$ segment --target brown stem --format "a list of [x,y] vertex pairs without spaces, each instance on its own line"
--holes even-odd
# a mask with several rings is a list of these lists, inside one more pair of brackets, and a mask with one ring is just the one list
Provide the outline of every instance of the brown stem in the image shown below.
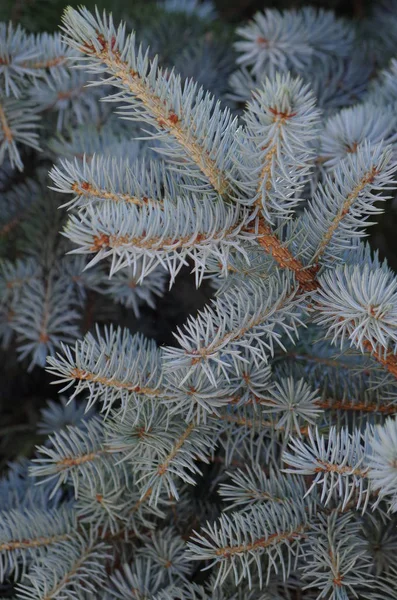
[[159,465],[157,469],[157,473],[162,477],[167,471],[171,462],[195,428],[195,423],[191,422],[187,427],[184,432],[181,436],[177,441],[163,463]]
[[6,552],[23,549],[35,548],[52,544],[57,543],[61,541],[69,539],[69,534],[62,534],[58,535],[43,537],[38,537],[33,539],[13,540],[6,542],[0,543],[0,552]]
[[163,201],[159,200],[155,200],[144,196],[141,198],[122,193],[112,192],[103,188],[99,188],[85,181],[81,182],[76,181],[72,184],[71,188],[78,196],[92,198],[92,197],[104,200],[110,200],[114,202],[124,202],[140,206],[150,204],[161,206]]
[[81,51],[89,55],[93,55],[107,66],[110,72],[121,81],[126,88],[144,104],[157,122],[160,129],[166,130],[172,135],[202,172],[217,192],[222,196],[228,190],[229,184],[224,174],[220,171],[215,162],[191,134],[181,122],[180,118],[175,113],[166,110],[162,99],[155,94],[137,72],[130,68],[128,64],[122,60],[120,52],[112,48],[102,35],[98,35],[98,40],[101,45],[101,51],[96,50],[93,46],[83,45]]
[[332,238],[337,229],[344,218],[348,214],[351,207],[357,199],[359,195],[365,188],[368,184],[372,184],[376,176],[379,172],[374,166],[370,171],[366,173],[345,200],[339,211],[335,216],[322,239],[313,258],[314,262],[318,262]]
[[131,384],[131,383],[99,375],[76,367],[70,373],[70,377],[76,380],[83,381],[88,381],[105,386],[112,387],[120,389],[124,389],[129,392],[151,396],[165,395],[162,391],[156,388],[142,387],[138,385]]
[[294,540],[302,536],[309,527],[306,525],[302,525],[293,531],[289,531],[281,533],[277,533],[260,538],[248,544],[243,544],[236,546],[228,546],[216,549],[216,555],[226,558],[230,558],[232,555],[250,552],[262,549],[276,544]]
[[302,292],[308,292],[315,291],[319,286],[316,277],[317,277],[318,267],[313,266],[309,267],[305,267],[301,261],[294,256],[289,249],[285,247],[271,228],[265,221],[263,217],[259,217],[258,230],[258,242],[265,250],[268,254],[272,255],[280,267],[284,269],[288,268],[294,272],[295,276],[299,283]]
[[364,346],[366,350],[371,353],[372,356],[381,364],[397,379],[397,355],[390,351],[384,353],[380,350],[374,349],[369,341],[364,341]]
[[0,103],[0,126],[3,131],[5,140],[9,143],[13,141],[13,135],[10,127],[9,126],[3,106]]
[[[318,266],[305,267],[281,242],[262,217],[259,217],[258,234],[259,232],[258,242],[268,253],[272,255],[280,267],[293,270],[300,285],[301,292],[313,292],[321,287],[317,278]],[[372,357],[385,367],[396,379],[397,377],[397,356],[391,350],[385,354],[381,351],[373,348],[370,342],[366,341],[364,344],[365,349],[370,353]]]

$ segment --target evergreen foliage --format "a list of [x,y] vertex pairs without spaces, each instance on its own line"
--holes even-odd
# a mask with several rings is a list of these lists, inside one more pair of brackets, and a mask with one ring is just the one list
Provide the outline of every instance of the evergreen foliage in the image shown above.
[[[170,0],[136,21],[136,35],[105,11],[67,7],[62,20],[62,34],[29,33],[11,24],[0,25],[0,170],[1,224],[0,329],[4,349],[15,345],[24,368],[46,368],[63,396],[43,409],[38,433],[46,435],[32,458],[13,462],[0,480],[0,579],[9,593],[23,600],[173,600],[392,599],[397,597],[397,278],[390,267],[363,239],[374,218],[383,212],[396,187],[397,95],[396,4],[379,6],[367,21],[352,23],[324,10],[267,10],[237,29],[235,67],[227,35],[217,35],[216,14],[210,2]],[[190,267],[198,287],[210,280],[214,297],[174,332],[175,344],[161,346],[122,323],[122,309],[138,314],[175,284],[182,267]],[[178,34],[189,25],[193,40],[182,56]],[[111,314],[92,309],[93,297],[107,305],[109,295],[115,304]],[[390,34],[386,42],[377,35],[381,23]]]

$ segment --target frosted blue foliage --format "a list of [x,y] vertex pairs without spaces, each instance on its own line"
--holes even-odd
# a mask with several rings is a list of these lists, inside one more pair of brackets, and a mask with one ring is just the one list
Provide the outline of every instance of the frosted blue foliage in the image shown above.
[[237,61],[241,68],[230,77],[231,97],[240,102],[248,100],[251,92],[261,85],[267,76],[273,77],[278,72],[300,75],[311,87],[317,99],[318,105],[328,112],[333,112],[338,108],[354,104],[365,94],[373,73],[374,63],[373,55],[376,51],[372,42],[374,37],[373,24],[370,23],[370,32],[359,33],[346,21],[339,19],[330,11],[306,7],[298,11],[288,10],[281,12],[274,9],[268,9],[263,13],[257,13],[249,23],[237,29],[240,38],[234,45],[239,54]]
[[12,95],[16,97],[20,96],[20,86],[24,84],[24,79],[26,75],[32,75],[31,63],[39,57],[39,48],[34,42],[34,36],[26,34],[20,26],[14,28],[12,24],[0,23],[0,74],[1,88],[4,89],[6,96]]
[[245,250],[245,254],[232,254],[229,259],[229,268],[227,273],[222,272],[221,265],[215,260],[210,259],[208,265],[208,277],[217,290],[217,294],[220,294],[239,283],[241,280],[246,281],[264,280],[277,271],[274,262],[271,256],[267,255],[263,256],[263,252],[258,247],[246,242],[243,246]]
[[0,164],[4,161],[5,157],[9,158],[11,165],[21,171],[23,170],[23,164],[19,149],[21,144],[40,151],[38,130],[40,118],[34,109],[35,105],[30,100],[17,100],[11,97],[2,97],[0,92],[0,108],[2,117],[0,128]]
[[[124,146],[122,141],[123,137],[121,133],[117,129],[114,122],[110,121],[100,128],[90,124],[86,124],[79,127],[68,130],[65,135],[59,134],[49,140],[48,145],[50,149],[56,156],[65,159],[76,159],[82,161],[85,157],[88,162],[96,154],[105,155],[114,155],[114,151],[120,144]],[[128,140],[128,156],[130,160],[137,158],[141,145],[137,140]]]
[[60,260],[58,264],[57,273],[66,280],[70,281],[74,293],[73,296],[76,300],[77,304],[83,309],[88,303],[88,294],[89,290],[99,291],[101,288],[101,275],[98,271],[98,269],[94,269],[87,271],[85,269],[87,262],[86,258],[83,256],[69,256],[67,255]]
[[229,78],[229,92],[226,98],[235,103],[244,103],[250,99],[253,93],[262,82],[262,79],[249,71],[248,68],[242,67],[240,69],[232,73]]
[[328,271],[321,277],[322,287],[318,294],[318,313],[317,322],[328,329],[327,333],[334,343],[342,344],[347,340],[351,345],[364,351],[364,344],[368,344],[375,350],[385,353],[389,347],[396,348],[397,338],[397,324],[395,314],[397,307],[397,286],[394,277],[389,273],[381,269],[372,269],[366,265],[362,268],[350,265],[343,267],[337,267],[332,274]]
[[[112,475],[111,462],[116,463],[113,459],[105,454],[102,449],[104,438],[104,434],[97,417],[75,426],[70,426],[55,433],[50,437],[48,445],[38,447],[39,457],[35,459],[30,473],[35,477],[40,478],[40,483],[54,482],[51,496],[55,495],[60,486],[70,480],[74,483],[75,490],[75,497],[78,497],[80,480],[88,479],[93,486],[95,474],[106,473]],[[113,480],[117,484],[118,476],[117,469],[113,474]],[[89,460],[84,460],[85,455],[89,455]],[[82,468],[85,472],[82,478]]]
[[[125,103],[119,111],[124,118],[140,121],[152,126],[156,132],[147,131],[148,135],[161,139],[164,144],[163,154],[177,163],[181,160],[181,140],[184,151],[184,169],[190,175],[197,178],[201,184],[199,189],[206,190],[211,189],[207,182],[208,176],[212,185],[218,191],[223,191],[226,185],[222,173],[230,162],[233,136],[237,128],[237,121],[229,111],[221,108],[220,103],[215,101],[214,97],[191,81],[182,82],[180,77],[172,73],[168,73],[158,68],[157,59],[149,60],[148,52],[136,46],[134,34],[126,36],[124,26],[115,27],[111,16],[96,14],[97,20],[87,10],[81,9],[87,20],[71,24],[66,14],[64,21],[64,29],[69,38],[69,43],[78,50],[82,42],[92,48],[90,64],[84,63],[84,67],[90,72],[102,74],[104,69],[98,55],[102,49],[97,37],[100,33],[106,38],[114,38],[112,54],[117,57],[117,52],[122,51],[126,59],[123,68],[126,72],[124,80],[115,76],[119,69],[117,60],[112,63],[109,70],[114,73],[106,81],[122,90],[106,100]],[[146,89],[144,93],[137,88],[134,94],[135,83],[131,76],[130,71],[138,73]],[[193,128],[196,132],[195,140],[190,143],[178,131]],[[203,154],[198,165],[195,159],[200,148]],[[147,93],[150,98],[150,111],[146,102]],[[175,137],[180,142],[177,147],[174,142]]]
[[[171,426],[165,408],[156,406],[156,401],[145,396],[142,403],[135,405],[131,402],[129,411],[116,410],[106,422],[106,445],[110,452],[122,452],[122,460],[133,463],[138,460],[148,461],[152,457],[158,459],[166,455],[173,442],[177,437],[175,427]],[[175,421],[171,421],[172,426]]]
[[1,275],[0,286],[1,303],[6,305],[9,304],[15,307],[15,303],[20,301],[25,286],[39,275],[41,270],[38,264],[33,259],[28,259],[24,261],[20,259],[13,263],[5,259],[3,259],[0,264]]
[[167,586],[182,580],[186,581],[192,569],[192,566],[187,559],[185,551],[185,542],[177,533],[173,528],[164,528],[154,534],[151,538],[139,551],[137,555],[152,561],[153,576],[155,580],[154,584],[156,588],[160,585]]
[[56,128],[60,131],[64,130],[69,127],[82,125],[88,122],[93,123],[99,123],[101,120],[106,108],[98,102],[100,97],[103,92],[100,88],[87,88],[88,82],[93,80],[80,71],[72,70],[60,78],[58,73],[48,75],[45,80],[38,82],[31,91],[31,95],[37,105],[39,110],[45,112],[55,112],[57,117],[56,124]]
[[191,421],[194,414],[198,421],[206,421],[210,414],[220,414],[219,408],[230,403],[231,399],[239,397],[239,391],[241,383],[238,377],[235,377],[231,374],[229,385],[223,385],[221,390],[214,382],[204,377],[200,371],[194,372],[187,377],[184,369],[175,369],[165,374],[165,383],[169,397],[164,399],[168,403],[169,409],[171,414],[181,414],[186,413],[186,420]]
[[[155,600],[180,600],[184,599],[189,600],[224,600],[225,598],[224,594],[219,590],[208,591],[202,586],[195,584],[187,584],[180,587],[173,586],[171,590],[165,589],[155,595]],[[232,599],[235,600],[236,596],[233,596]]]
[[320,154],[326,168],[335,168],[339,162],[350,154],[354,154],[363,143],[377,145],[382,143],[395,144],[397,137],[397,125],[394,106],[387,106],[381,112],[373,102],[368,101],[354,107],[342,110],[336,115],[327,120],[320,138]]
[[54,597],[58,596],[68,600],[74,600],[76,596],[76,589],[92,594],[105,583],[104,566],[106,561],[110,556],[107,552],[106,543],[96,541],[94,536],[87,535],[76,535],[65,545],[56,547],[50,556],[45,558],[39,557],[31,565],[28,573],[17,586],[18,598],[25,600],[39,600],[45,597]]
[[[40,79],[46,79],[49,77],[54,80],[61,79],[70,74],[70,67],[76,55],[76,54],[63,39],[60,33],[48,33],[45,32],[35,35],[35,42],[39,50],[39,57],[35,61],[33,65],[35,71],[41,76]],[[38,84],[38,80],[35,80],[34,84]]]
[[[362,239],[396,192],[397,77],[395,53],[395,2],[381,2],[371,18],[352,23],[324,10],[267,10],[237,29],[237,66],[227,27],[222,28],[211,2],[171,0],[135,14],[137,35],[104,12],[67,8],[61,34],[28,35],[19,27],[0,25],[0,331],[10,364],[15,348],[24,368],[43,367],[62,393],[59,403],[51,400],[42,409],[37,425],[38,445],[0,477],[0,584],[23,600],[311,600],[396,600],[397,427],[397,312],[396,277],[390,265]],[[199,290],[194,311],[183,323],[180,312],[189,269]],[[170,345],[167,304],[179,324]],[[149,331],[169,345],[160,345],[136,331]]]
[[318,10],[308,7],[298,11],[292,10],[281,13],[275,10],[267,10],[263,13],[257,13],[251,23],[237,29],[238,34],[244,39],[235,43],[236,50],[241,54],[237,60],[238,64],[251,67],[254,73],[266,72],[270,76],[274,75],[276,71],[284,71],[293,70],[301,72],[310,67],[314,58],[324,62],[331,57],[339,58],[348,56],[352,49],[354,34],[345,22],[336,18],[331,11]]
[[50,173],[56,191],[66,194],[74,194],[73,199],[65,204],[70,208],[83,207],[93,204],[93,198],[97,198],[97,203],[101,204],[107,199],[112,200],[116,203],[141,206],[147,204],[160,205],[164,197],[171,200],[181,193],[181,186],[177,178],[167,171],[164,164],[160,161],[136,161],[132,164],[129,159],[125,159],[95,155],[89,160],[84,153],[83,161],[78,161],[75,157],[74,161],[60,160],[60,167],[54,167]]
[[40,486],[35,486],[35,480],[29,476],[30,461],[27,459],[22,459],[17,462],[10,463],[8,472],[0,479],[0,488],[2,500],[2,511],[15,510],[30,510],[39,507],[43,510],[51,511],[55,508],[59,508],[61,500],[61,494],[57,494],[49,499],[49,487],[44,485]]
[[74,251],[86,254],[96,253],[89,263],[91,267],[107,257],[111,260],[110,276],[127,266],[131,266],[135,275],[138,267],[142,265],[139,281],[160,265],[170,273],[172,283],[182,267],[187,264],[189,258],[194,259],[197,282],[201,282],[208,256],[216,256],[225,269],[229,253],[236,248],[241,251],[239,241],[252,238],[252,234],[241,231],[244,224],[237,220],[241,212],[237,207],[213,202],[208,198],[205,203],[205,210],[202,202],[193,195],[189,198],[177,197],[174,201],[164,200],[161,206],[145,203],[141,208],[135,205],[127,206],[106,200],[99,206],[91,204],[70,217],[64,234],[79,247]]
[[[298,500],[295,505],[289,507],[273,505],[265,505],[260,509],[253,507],[245,512],[235,512],[229,515],[223,514],[216,526],[208,523],[201,534],[197,533],[188,544],[190,557],[195,560],[209,560],[211,566],[215,565],[217,569],[217,576],[215,586],[224,581],[229,573],[233,574],[236,585],[240,584],[243,578],[247,578],[249,588],[252,582],[251,565],[253,563],[252,573],[257,570],[261,581],[268,582],[276,564],[275,559],[280,550],[276,543],[277,537],[281,538],[286,557],[282,565],[284,579],[288,577],[290,570],[294,569],[299,555],[299,545],[297,541],[305,531],[307,520],[303,502]],[[242,551],[230,552],[227,548],[241,547]],[[260,556],[265,556],[269,559],[265,564],[260,560]],[[273,524],[271,529],[267,527],[267,523]],[[259,543],[254,542],[260,538]]]
[[217,39],[211,40],[207,38],[201,39],[193,45],[188,47],[181,53],[175,57],[175,67],[184,79],[188,79],[192,78],[206,89],[208,89],[218,97],[224,97],[228,91],[228,80],[235,67],[234,56],[231,52],[228,45],[218,41]]
[[[148,504],[156,506],[162,497],[179,499],[179,488],[182,481],[186,484],[196,485],[195,477],[202,473],[195,459],[203,463],[209,463],[214,451],[216,443],[215,431],[218,427],[216,423],[209,425],[196,425],[193,421],[188,425],[183,422],[171,422],[170,432],[175,443],[169,444],[168,454],[159,456],[151,460],[143,459],[138,462],[139,484],[141,488],[141,499],[148,493],[149,497]],[[186,444],[182,443],[187,440]]]
[[110,478],[104,477],[102,472],[93,473],[90,478],[80,477],[79,482],[78,497],[75,504],[77,518],[84,528],[92,528],[101,532],[101,536],[110,539],[117,536],[127,541],[129,532],[134,531],[136,535],[140,536],[139,532],[143,525],[148,535],[153,535],[154,524],[153,518],[165,518],[160,509],[143,506],[144,511],[137,511],[140,504],[140,490],[130,468],[118,468],[114,477]]
[[301,434],[302,422],[306,423],[313,424],[318,417],[321,411],[314,402],[318,399],[318,394],[307,385],[303,379],[295,381],[291,378],[285,378],[273,384],[269,390],[269,397],[261,401],[261,406],[266,407],[263,411],[264,414],[268,413],[279,417],[275,424],[275,428],[284,430],[287,439],[292,432],[299,437]]
[[[134,597],[147,597],[154,598],[156,593],[161,589],[161,582],[154,576],[153,569],[153,565],[151,560],[140,557],[135,560],[132,565],[124,564],[122,568],[117,570],[111,577],[111,597],[117,600],[134,600]],[[175,586],[171,586],[171,592],[172,594]]]
[[29,210],[37,200],[41,191],[39,185],[31,179],[26,178],[25,181],[1,192],[0,231],[4,237],[11,233],[17,228],[24,219]]
[[211,383],[216,384],[216,377],[222,374],[228,379],[228,370],[236,370],[240,361],[247,362],[242,350],[247,349],[254,364],[261,362],[267,363],[269,357],[273,355],[275,346],[281,343],[281,331],[292,339],[300,322],[300,309],[293,283],[285,277],[274,277],[264,282],[243,286],[239,289],[230,290],[199,313],[199,317],[189,319],[183,330],[179,330],[176,336],[181,348],[166,348],[164,352],[165,368],[170,371],[176,368],[184,368],[186,373],[185,378],[199,369]]
[[307,82],[311,84],[319,106],[323,109],[325,113],[335,113],[336,110],[347,106],[356,105],[358,101],[365,97],[368,87],[369,87],[373,70],[371,62],[363,51],[361,40],[356,42],[352,55],[345,59],[337,61],[330,61],[325,64],[321,62],[314,64],[312,73],[303,73],[302,75]]
[[268,476],[263,470],[258,463],[252,469],[248,468],[244,470],[240,468],[230,472],[230,483],[221,483],[219,487],[219,493],[225,502],[229,502],[226,506],[227,510],[233,510],[241,507],[260,506],[264,503],[289,504],[293,504],[296,497],[304,497],[306,489],[303,478],[299,476],[285,477],[278,475],[272,468]]
[[324,590],[324,596],[332,600],[344,600],[355,596],[357,588],[366,596],[366,589],[374,585],[369,573],[371,563],[360,538],[360,524],[354,521],[350,515],[339,516],[335,511],[327,518],[320,516],[318,526],[314,528],[304,544],[304,549],[312,558],[307,560],[303,568],[303,579],[309,582],[304,589],[315,587]]
[[382,106],[394,103],[397,99],[397,63],[396,59],[392,59],[388,68],[381,71],[377,79],[371,83],[368,93],[368,99],[378,105]]
[[160,267],[155,270],[142,280],[141,275],[142,269],[138,265],[136,269],[129,267],[119,271],[110,278],[105,275],[101,287],[100,292],[109,296],[116,302],[132,310],[135,316],[139,318],[142,305],[155,309],[156,305],[156,300],[164,295],[168,281],[167,274],[165,270]]
[[313,198],[303,217],[302,226],[310,231],[310,238],[307,245],[312,247],[312,263],[321,262],[327,266],[332,266],[341,261],[344,251],[351,248],[354,237],[364,237],[363,228],[375,222],[366,220],[382,211],[380,202],[390,198],[389,193],[395,189],[394,177],[396,166],[392,159],[392,147],[378,144],[365,143],[339,161],[339,171],[329,173],[318,186]]
[[[3,546],[0,557],[0,577],[1,581],[15,572],[16,577],[26,572],[27,567],[32,560],[45,556],[48,546],[60,547],[67,546],[66,542],[76,525],[75,517],[70,508],[63,507],[59,509],[41,509],[29,507],[28,508],[14,509],[0,514],[0,533]],[[36,543],[29,543],[29,540],[36,540]]]
[[299,79],[293,79],[289,76],[277,76],[272,80],[267,79],[261,89],[255,91],[253,99],[248,103],[244,116],[245,130],[241,138],[241,147],[237,147],[236,160],[241,181],[236,184],[251,204],[260,204],[266,219],[271,223],[274,216],[285,218],[292,214],[294,208],[300,201],[299,194],[302,190],[313,166],[314,151],[310,145],[318,130],[320,113],[315,107],[315,100],[309,88]]
[[294,438],[289,446],[294,453],[284,452],[283,461],[290,466],[284,472],[313,476],[312,483],[307,492],[308,495],[317,484],[321,489],[321,500],[326,504],[330,503],[334,495],[342,500],[342,511],[351,500],[364,511],[369,500],[369,489],[368,482],[364,476],[366,471],[365,458],[368,451],[368,432],[364,434],[357,430],[350,434],[346,427],[337,433],[336,428],[331,428],[328,439],[320,435],[318,429],[309,429],[308,442]]
[[76,388],[71,398],[73,398],[82,392],[88,392],[88,408],[99,400],[103,403],[103,410],[107,410],[115,403],[121,401],[122,405],[126,404],[131,396],[141,393],[141,389],[147,394],[150,389],[152,394],[157,395],[157,389],[161,387],[162,375],[159,352],[154,342],[139,335],[134,336],[126,329],[105,328],[102,334],[97,328],[96,338],[89,332],[83,340],[77,341],[74,347],[63,347],[63,355],[48,359],[49,368],[58,378],[59,383],[66,384],[61,391],[65,391],[76,382]]
[[70,425],[76,425],[83,420],[93,416],[93,411],[87,412],[83,403],[78,405],[74,399],[70,400],[64,396],[60,396],[60,402],[56,402],[51,400],[47,401],[47,407],[41,410],[41,421],[38,423],[37,428],[38,433],[45,434],[50,434],[64,429]]
[[377,426],[370,440],[371,448],[369,459],[369,477],[372,489],[379,490],[379,500],[386,496],[390,503],[390,507],[393,512],[397,512],[397,425],[396,420],[389,418],[383,426]]
[[13,320],[12,327],[18,335],[19,342],[18,347],[20,361],[31,355],[30,369],[36,364],[44,366],[48,355],[53,354],[60,348],[62,342],[70,342],[77,338],[79,334],[77,323],[79,316],[77,299],[71,301],[70,292],[71,284],[69,280],[64,278],[51,278],[44,282],[39,279],[33,279],[24,286],[23,293],[18,306],[18,311]]

